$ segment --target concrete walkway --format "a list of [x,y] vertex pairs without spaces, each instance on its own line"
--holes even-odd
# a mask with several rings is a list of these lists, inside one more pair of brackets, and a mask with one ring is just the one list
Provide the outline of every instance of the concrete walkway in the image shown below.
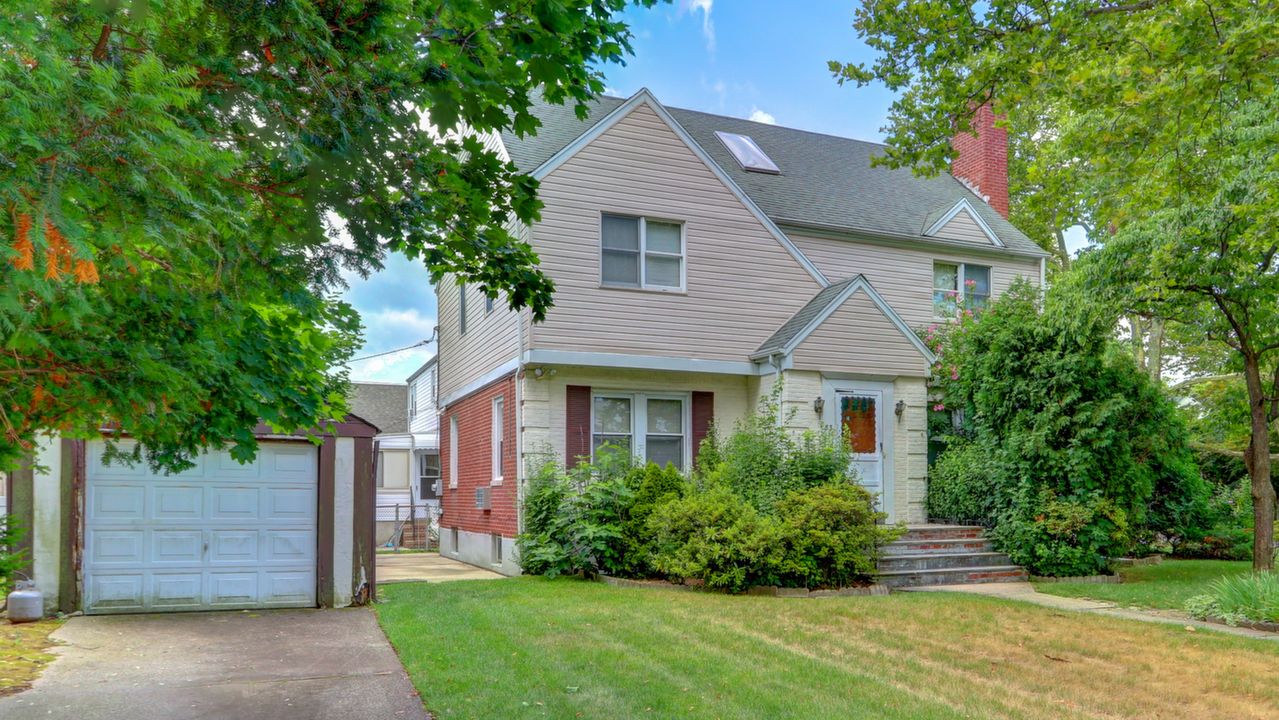
[[443,557],[437,553],[409,552],[394,553],[380,552],[376,558],[377,583],[414,582],[440,582],[458,580],[478,580],[501,579],[506,577],[498,573],[448,558]]
[[370,609],[300,610],[74,617],[52,635],[61,645],[53,650],[59,656],[28,691],[0,699],[0,718],[7,720],[49,719],[88,720],[269,720],[348,720],[352,718],[385,718],[399,720],[430,720],[428,715]]
[[1158,624],[1176,625],[1181,627],[1207,630],[1272,642],[1279,641],[1279,634],[1206,622],[1191,618],[1184,613],[1168,610],[1138,609],[1121,607],[1113,603],[1088,599],[1060,596],[1038,592],[1031,582],[1013,582],[960,585],[945,585],[914,587],[905,590],[911,592],[954,592],[983,595],[1038,605],[1059,610],[1089,613]]

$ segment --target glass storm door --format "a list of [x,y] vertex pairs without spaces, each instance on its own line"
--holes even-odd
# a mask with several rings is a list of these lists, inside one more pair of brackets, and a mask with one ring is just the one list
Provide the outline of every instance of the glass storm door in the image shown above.
[[856,470],[861,485],[876,495],[883,495],[883,393],[876,390],[857,390],[837,393],[840,429],[849,443],[852,454],[852,467]]

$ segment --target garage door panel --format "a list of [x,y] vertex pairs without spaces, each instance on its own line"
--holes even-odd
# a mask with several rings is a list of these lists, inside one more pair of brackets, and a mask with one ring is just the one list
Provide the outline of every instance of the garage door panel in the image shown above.
[[258,547],[259,531],[254,529],[244,529],[240,530],[217,530],[211,531],[210,553],[209,562],[215,565],[235,565],[256,564],[259,560]]
[[265,603],[272,605],[293,605],[297,604],[305,599],[313,596],[315,584],[315,576],[313,572],[301,571],[266,571],[262,573],[263,595]]
[[[318,454],[313,445],[268,442],[261,445],[259,460],[247,467],[234,462],[226,452],[204,456],[196,468],[183,476],[103,470],[100,464],[89,466],[86,491],[85,608],[93,613],[269,607],[314,606],[316,597],[317,487]],[[90,443],[89,457],[101,457],[101,443]]]
[[291,520],[295,521],[306,522],[315,517],[316,510],[315,503],[315,492],[309,488],[285,488],[273,487],[264,489],[263,493],[264,505],[262,518],[275,522]]
[[87,501],[87,522],[122,522],[143,520],[146,515],[146,489],[144,485],[136,484],[96,484],[89,489]]
[[202,562],[203,548],[203,532],[196,530],[152,530],[149,545],[151,549],[151,564],[173,566],[174,565],[197,566]]
[[195,573],[155,573],[151,575],[152,589],[150,594],[151,602],[151,609],[160,611],[165,610],[177,610],[198,609],[204,604],[203,589],[203,573]]
[[208,515],[209,521],[231,521],[235,522],[258,519],[261,513],[260,508],[259,487],[226,487],[214,486],[206,489],[210,497],[210,509]]
[[[133,478],[142,477],[148,474],[145,464],[140,463],[128,466],[118,462],[109,465],[104,462],[105,443],[95,442],[90,445],[86,457],[86,467],[89,474],[105,478]],[[135,443],[125,441],[118,444],[122,451],[129,451]]]
[[197,485],[167,485],[156,485],[152,489],[153,503],[150,518],[161,521],[197,521],[203,519],[203,488]]
[[316,542],[316,536],[314,532],[293,530],[267,530],[266,534],[265,551],[262,558],[262,563],[290,563],[296,565],[306,558],[314,557]]
[[87,584],[86,605],[95,609],[121,611],[135,611],[144,609],[144,573],[138,572],[129,574],[120,573],[116,574],[91,576]]
[[104,565],[125,565],[139,567],[144,563],[145,530],[112,530],[89,530],[86,534],[86,544],[90,551],[87,555],[88,563],[93,566]]

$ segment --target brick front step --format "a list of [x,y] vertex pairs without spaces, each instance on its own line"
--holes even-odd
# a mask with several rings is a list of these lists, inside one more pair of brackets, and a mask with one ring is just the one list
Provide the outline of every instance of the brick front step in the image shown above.
[[883,557],[894,557],[899,555],[932,554],[960,554],[990,552],[994,549],[990,542],[983,538],[962,538],[958,539],[926,540],[898,540],[881,547]]
[[984,528],[977,526],[955,525],[921,525],[919,526],[908,526],[906,534],[899,540],[906,541],[929,540],[976,539],[983,538]]
[[1025,570],[1017,566],[1009,565],[974,567],[955,569],[881,571],[877,579],[879,583],[895,588],[935,585],[968,584],[1024,581],[1028,579]]
[[877,566],[881,573],[897,571],[965,569],[975,567],[994,567],[1011,566],[1011,561],[1005,554],[993,552],[973,552],[965,553],[902,555],[882,557]]

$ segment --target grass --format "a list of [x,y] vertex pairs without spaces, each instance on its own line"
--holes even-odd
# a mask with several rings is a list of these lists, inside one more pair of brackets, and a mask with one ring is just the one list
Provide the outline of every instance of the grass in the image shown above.
[[1272,682],[1279,644],[1213,633],[1054,610],[985,597],[938,593],[802,600],[619,588],[567,579],[520,578],[511,580],[386,586],[376,613],[429,710],[440,718],[890,718],[1279,718],[1279,685]]
[[0,696],[16,693],[28,687],[39,675],[45,666],[55,658],[45,651],[55,643],[48,636],[61,625],[61,620],[44,620],[32,623],[12,624],[5,623],[0,626]]
[[1125,581],[1121,584],[1037,583],[1035,588],[1043,593],[1113,602],[1128,606],[1181,610],[1190,597],[1208,592],[1211,582],[1222,577],[1245,575],[1251,571],[1251,563],[1243,561],[1193,560],[1166,560],[1157,565],[1123,568],[1119,571]]

